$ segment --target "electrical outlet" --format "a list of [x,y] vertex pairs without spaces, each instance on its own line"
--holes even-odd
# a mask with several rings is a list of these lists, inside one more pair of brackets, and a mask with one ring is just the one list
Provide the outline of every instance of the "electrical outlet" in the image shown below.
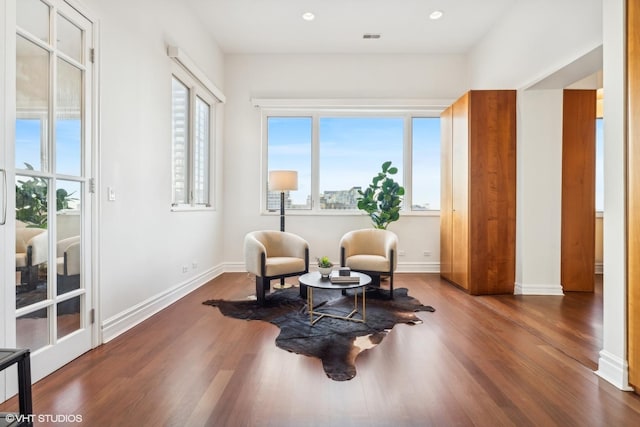
[[187,273],[188,271],[188,267],[187,265],[183,265],[182,267],[182,271],[183,273]]
[[423,256],[428,257],[429,257],[433,254],[429,251],[423,251]]
[[195,261],[193,261],[192,264],[192,269],[194,269],[194,270],[198,268],[198,263]]
[[407,253],[403,250],[399,250],[398,253],[399,256],[405,256],[406,254]]

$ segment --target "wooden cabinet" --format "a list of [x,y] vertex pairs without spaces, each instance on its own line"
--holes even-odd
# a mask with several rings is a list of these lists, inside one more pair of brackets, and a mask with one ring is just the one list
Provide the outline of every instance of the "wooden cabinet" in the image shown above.
[[441,276],[466,290],[472,295],[513,293],[515,277],[516,164],[516,92],[511,90],[482,90],[468,92],[441,114],[442,139],[441,240]]

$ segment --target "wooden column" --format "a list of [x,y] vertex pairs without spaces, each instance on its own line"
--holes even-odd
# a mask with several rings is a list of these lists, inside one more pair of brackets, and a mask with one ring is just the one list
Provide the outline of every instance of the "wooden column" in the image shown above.
[[562,220],[561,243],[561,281],[564,291],[581,291],[594,292],[595,244],[595,176],[596,90],[565,90],[563,98],[562,175]]
[[637,390],[640,385],[640,0],[627,0],[627,59],[628,121],[628,152],[627,197],[628,257],[627,261],[628,267],[628,347],[629,381]]

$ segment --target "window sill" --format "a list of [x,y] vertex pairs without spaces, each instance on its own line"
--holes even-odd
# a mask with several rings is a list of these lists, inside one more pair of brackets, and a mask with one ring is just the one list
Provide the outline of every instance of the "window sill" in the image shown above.
[[[285,216],[366,216],[368,215],[358,210],[326,210],[321,211],[311,210],[285,210]],[[401,212],[400,217],[440,217],[440,210],[429,210],[427,211],[419,211]],[[279,216],[281,212],[263,211],[262,216]]]
[[214,207],[208,206],[210,207],[204,206],[190,206],[185,205],[181,206],[171,206],[171,211],[174,212],[185,212],[204,211],[215,211]]

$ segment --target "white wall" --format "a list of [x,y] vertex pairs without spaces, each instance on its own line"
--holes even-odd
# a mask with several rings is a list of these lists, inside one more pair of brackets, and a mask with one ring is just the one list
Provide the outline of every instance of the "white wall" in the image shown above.
[[605,119],[604,134],[604,201],[605,209],[603,217],[603,297],[604,301],[603,324],[603,348],[600,353],[598,374],[618,387],[624,389],[628,388],[627,342],[626,245],[626,195],[624,190],[626,185],[626,135],[625,68],[625,0],[604,0],[604,35],[604,115]]
[[517,195],[516,281],[515,294],[542,294],[561,295],[560,270],[562,157],[562,109],[563,95],[562,90],[519,90],[518,95]]
[[521,89],[548,76],[595,49],[602,44],[602,0],[539,0],[516,2],[510,11],[501,18],[492,29],[471,52],[469,58],[471,69],[471,86],[475,89]]
[[[468,89],[465,57],[459,56],[377,55],[231,55],[225,58],[226,92],[228,100],[226,107],[224,192],[225,222],[225,260],[229,269],[244,270],[242,246],[244,235],[250,230],[279,228],[279,218],[274,215],[260,215],[261,166],[261,110],[251,105],[250,98],[322,98],[449,99],[453,101]],[[439,216],[404,216],[388,228],[399,235],[399,249],[407,254],[399,259],[399,268],[406,271],[438,271],[439,255]],[[286,229],[302,236],[310,243],[310,259],[325,254],[335,261],[339,260],[338,240],[348,230],[371,227],[367,216],[361,215],[304,216],[287,211]],[[432,252],[432,257],[423,257],[424,251]]]
[[[171,137],[170,122],[171,72],[172,60],[166,56],[166,45],[176,45],[182,48],[219,88],[223,88],[223,55],[213,39],[192,13],[178,2],[167,0],[113,0],[108,2],[97,0],[84,0],[92,14],[99,20],[100,42],[98,49],[101,82],[99,195],[100,199],[100,306],[106,340],[140,320],[144,310],[153,311],[162,303],[158,298],[187,283],[196,285],[222,265],[223,257],[222,211],[171,212]],[[216,205],[221,207],[222,173],[222,143],[220,130],[215,151],[217,157],[214,177],[216,184]],[[117,201],[106,201],[106,187],[114,187]],[[182,265],[188,266],[188,273],[182,273]],[[222,115],[217,122],[222,125]]]

